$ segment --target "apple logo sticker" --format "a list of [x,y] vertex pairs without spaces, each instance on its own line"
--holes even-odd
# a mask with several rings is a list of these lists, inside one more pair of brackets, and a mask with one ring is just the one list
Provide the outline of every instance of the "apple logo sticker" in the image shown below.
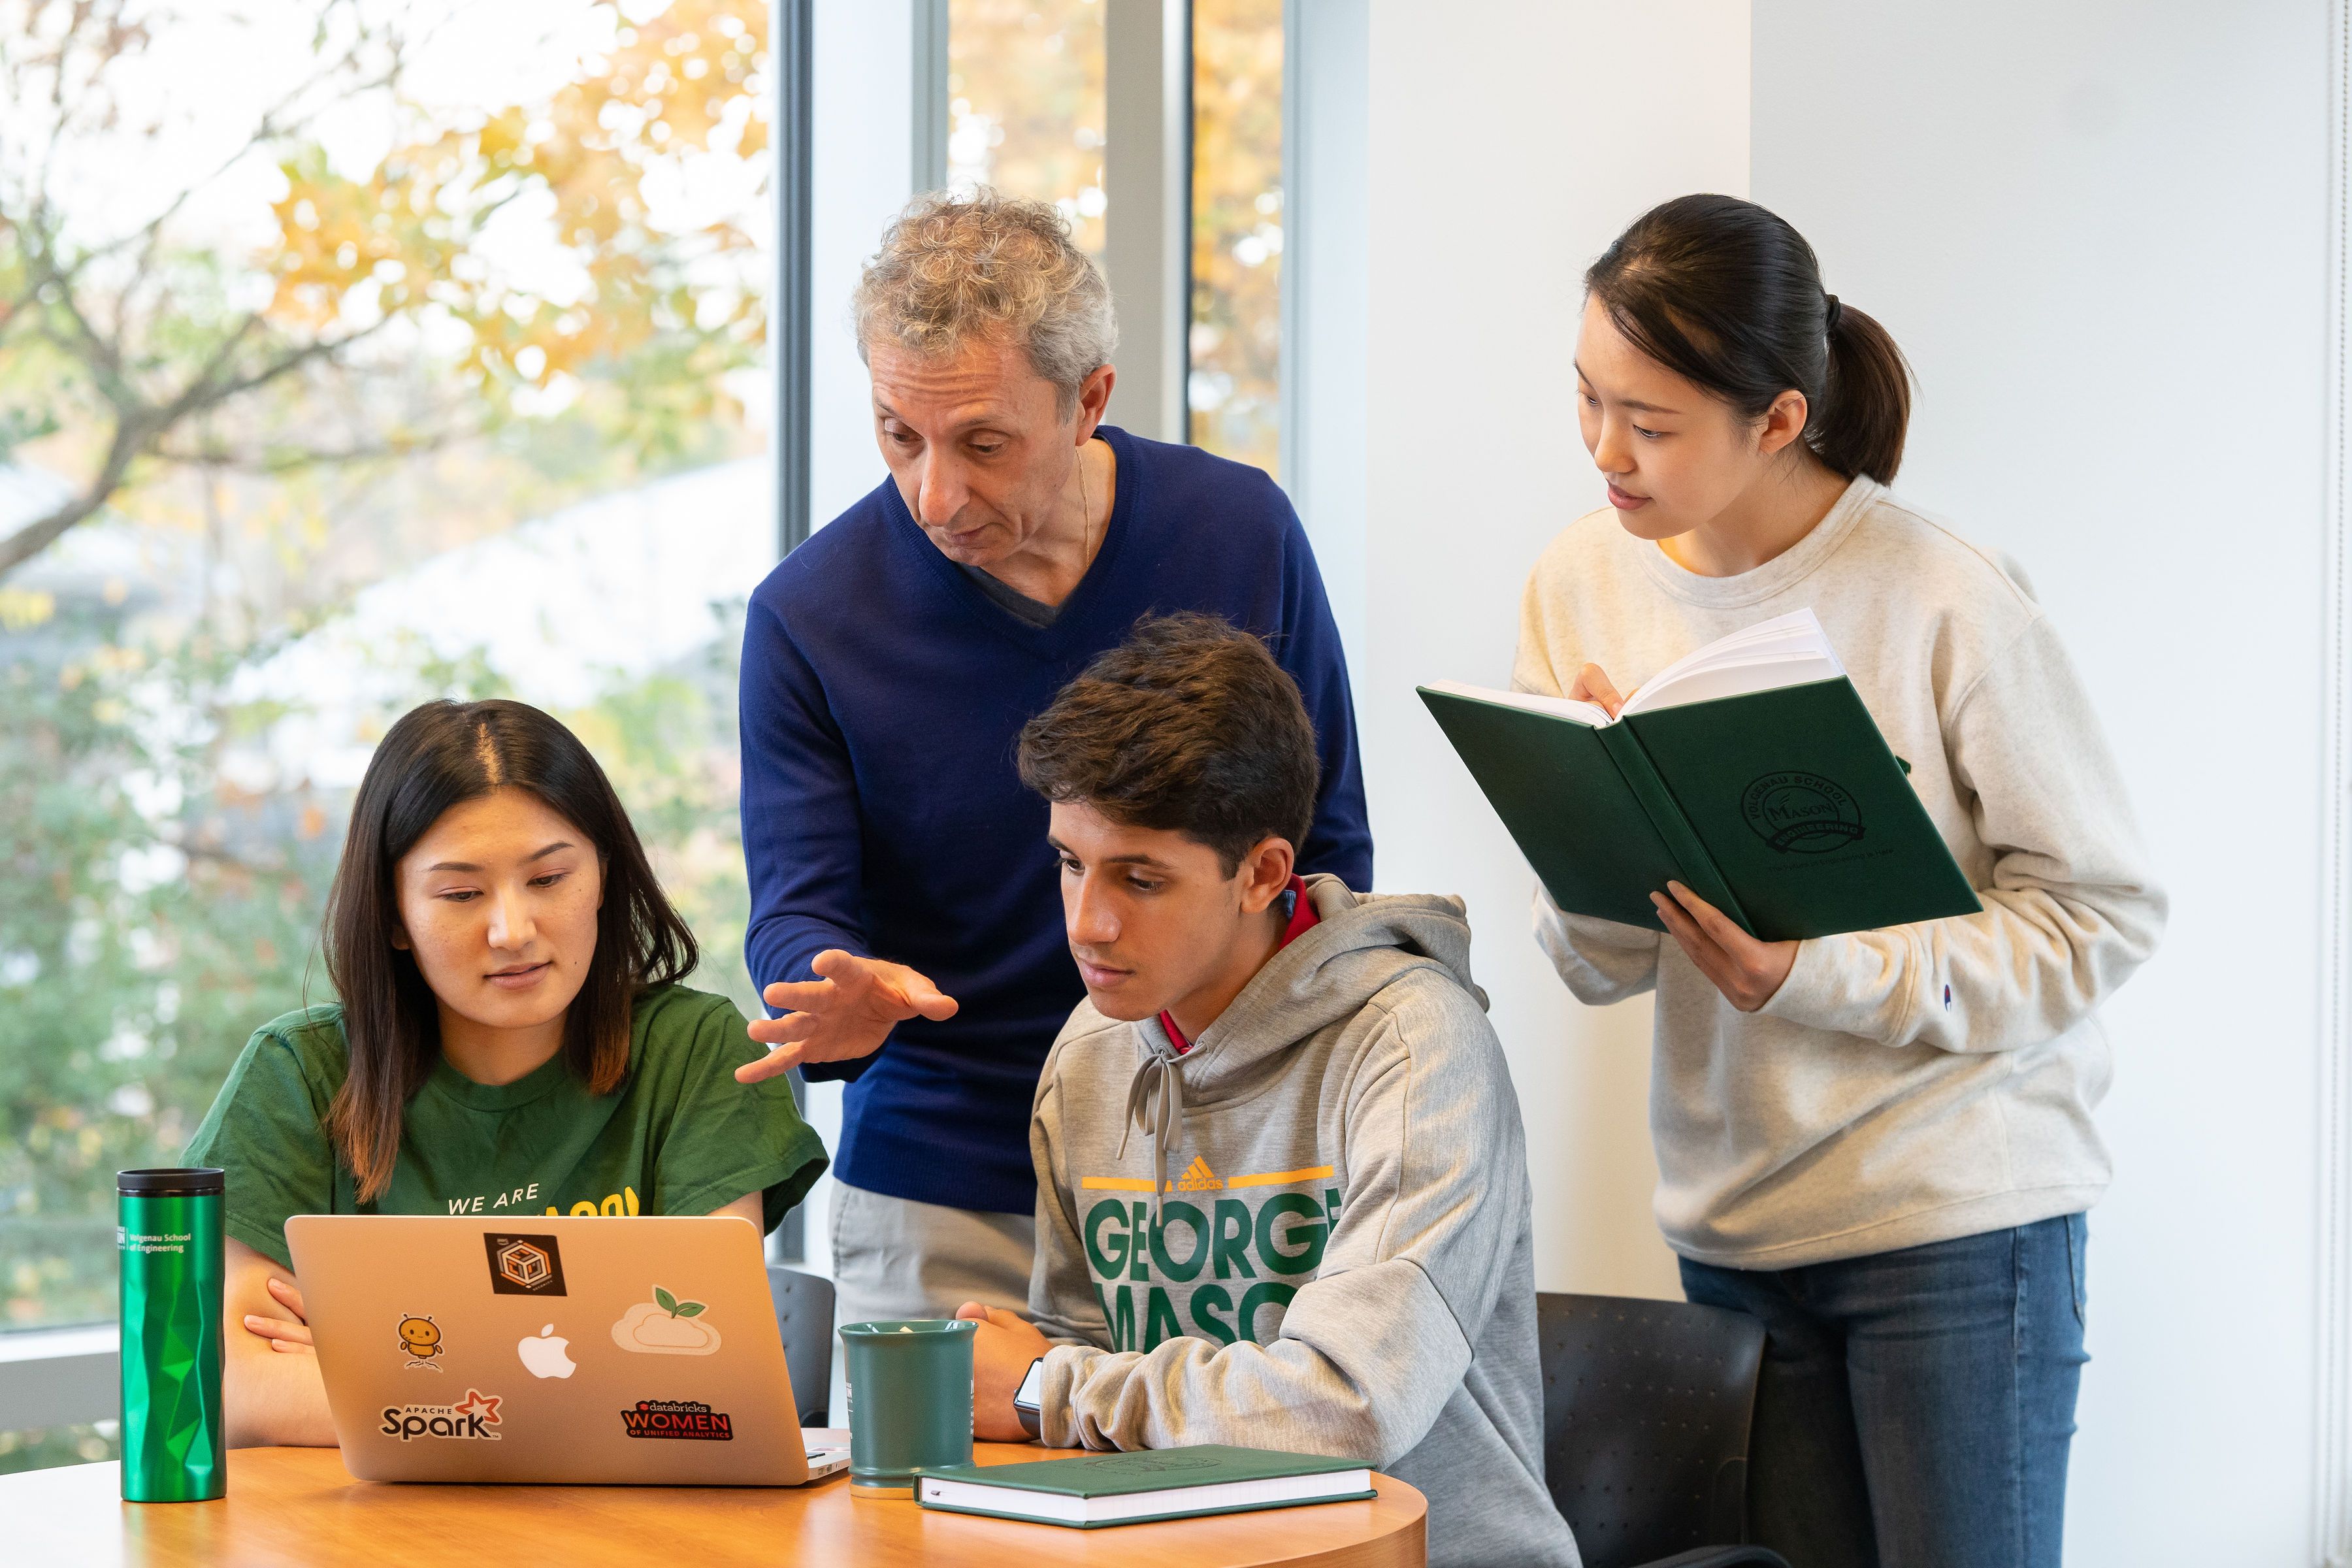
[[525,1337],[518,1342],[518,1353],[527,1370],[538,1378],[569,1378],[576,1369],[576,1363],[567,1355],[569,1340],[554,1334],[554,1326],[551,1323],[544,1326],[540,1335]]

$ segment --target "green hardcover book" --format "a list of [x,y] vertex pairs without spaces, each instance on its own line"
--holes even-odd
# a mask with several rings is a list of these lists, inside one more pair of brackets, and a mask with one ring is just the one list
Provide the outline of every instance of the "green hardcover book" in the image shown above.
[[919,1477],[918,1500],[924,1508],[1087,1528],[1373,1498],[1371,1469],[1360,1461],[1224,1446],[1198,1446],[1171,1449],[1111,1453],[995,1466],[961,1465],[927,1469]]
[[1570,912],[1664,930],[1648,896],[1676,879],[1764,941],[1824,936],[1979,911],[1981,904],[1940,837],[1810,610],[1765,622],[1702,648],[1646,681],[1612,718],[1597,704],[1442,682],[1419,691],[1554,900]]

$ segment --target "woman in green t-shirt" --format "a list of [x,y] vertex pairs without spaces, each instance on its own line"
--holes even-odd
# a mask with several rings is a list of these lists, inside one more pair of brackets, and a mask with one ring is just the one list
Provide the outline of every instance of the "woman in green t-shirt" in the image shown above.
[[606,775],[574,735],[536,708],[498,701],[427,703],[398,721],[376,750],[358,793],[323,933],[328,972],[341,1001],[276,1018],[249,1040],[185,1156],[226,1171],[227,1310],[226,1417],[231,1446],[335,1443],[283,1233],[293,1214],[734,1215],[771,1230],[825,1169],[825,1153],[781,1082],[738,1085],[732,1070],[761,1056],[732,1003],[677,984],[698,963],[696,941],[666,899]]

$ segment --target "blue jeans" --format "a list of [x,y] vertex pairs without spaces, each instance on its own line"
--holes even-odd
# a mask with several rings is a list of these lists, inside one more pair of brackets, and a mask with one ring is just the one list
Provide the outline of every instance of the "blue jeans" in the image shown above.
[[2085,1220],[2080,1214],[1949,1241],[1784,1270],[1738,1270],[1682,1260],[1683,1283],[1688,1300],[1748,1312],[1769,1331],[1750,1442],[1749,1540],[1777,1550],[1797,1568],[2059,1568],[2068,1454],[2084,1352]]

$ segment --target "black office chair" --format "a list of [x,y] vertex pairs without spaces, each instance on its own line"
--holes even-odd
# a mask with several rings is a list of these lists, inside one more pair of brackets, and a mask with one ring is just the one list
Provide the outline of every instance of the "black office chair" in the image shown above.
[[768,1268],[770,1286],[801,1426],[823,1427],[828,1425],[834,1333],[835,1289],[828,1279],[772,1264]]
[[1548,1483],[1556,1506],[1573,1530],[1587,1568],[1789,1568],[1780,1555],[1761,1547],[1734,1544],[1745,1540],[1748,1436],[1766,1331],[1747,1314],[1680,1302],[1540,1293],[1538,1298]]

